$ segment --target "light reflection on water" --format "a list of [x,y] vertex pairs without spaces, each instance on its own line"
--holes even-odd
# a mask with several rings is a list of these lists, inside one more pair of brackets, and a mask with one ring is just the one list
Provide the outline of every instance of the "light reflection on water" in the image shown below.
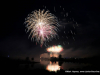
[[78,68],[82,68],[86,66],[87,66],[91,65],[89,64],[79,63],[81,64],[77,63],[65,62],[56,62],[58,61],[54,62],[48,61],[42,60],[44,61],[39,62],[41,63],[31,64],[20,64],[20,69],[26,68],[30,70],[35,69],[45,69],[49,71],[55,71],[55,72],[61,69],[65,70],[69,70],[70,68],[74,68],[74,69]]
[[46,70],[50,71],[54,71],[57,72],[55,71],[60,70],[60,66],[59,66],[58,62],[51,62],[50,60],[50,65],[49,63],[46,67]]
[[56,62],[46,61],[44,60],[39,63],[45,66],[46,66],[46,70],[52,71],[56,71],[61,69],[68,70],[72,68],[77,69],[78,68],[82,69],[81,68],[91,65],[92,64],[79,63],[65,62]]
[[69,70],[71,68],[77,69],[78,68],[82,68],[90,65],[91,64],[86,64],[82,63],[78,64],[80,63],[76,63],[66,62],[65,64],[65,61],[62,65],[63,69],[65,70]]
[[39,63],[35,63],[37,64],[20,64],[19,67],[21,69],[25,69],[25,68],[29,70],[38,69],[45,69],[45,66]]

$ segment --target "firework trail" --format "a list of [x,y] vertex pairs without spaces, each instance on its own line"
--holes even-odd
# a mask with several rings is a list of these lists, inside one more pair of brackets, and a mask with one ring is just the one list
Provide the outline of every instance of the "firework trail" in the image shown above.
[[43,44],[43,43],[50,40],[51,39],[55,38],[57,34],[57,30],[58,30],[57,26],[59,26],[57,18],[52,14],[48,12],[50,11],[46,11],[45,13],[45,10],[40,10],[40,8],[38,12],[37,10],[33,11],[31,14],[30,13],[26,19],[25,24],[28,24],[26,25],[27,31],[28,33],[30,30],[29,38],[31,35],[31,39],[33,39],[34,40],[35,38],[35,41],[41,44],[42,46]]

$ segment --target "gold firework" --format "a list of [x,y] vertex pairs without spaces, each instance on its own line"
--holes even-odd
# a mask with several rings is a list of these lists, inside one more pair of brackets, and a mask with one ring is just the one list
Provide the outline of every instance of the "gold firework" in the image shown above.
[[39,42],[39,40],[42,45],[43,43],[43,42],[53,38],[57,35],[56,31],[58,30],[57,27],[58,26],[59,26],[57,18],[52,14],[48,12],[50,11],[46,11],[45,13],[45,10],[40,10],[40,8],[38,12],[37,10],[33,11],[31,14],[30,13],[26,19],[25,23],[27,23],[26,28],[27,28],[27,32],[31,31],[30,32],[29,37],[32,35],[31,39],[34,38],[32,39],[36,38],[36,41]]

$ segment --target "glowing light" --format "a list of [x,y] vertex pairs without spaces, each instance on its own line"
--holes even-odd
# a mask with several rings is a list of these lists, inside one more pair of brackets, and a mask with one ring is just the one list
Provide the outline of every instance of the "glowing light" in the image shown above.
[[47,51],[50,52],[61,52],[63,49],[61,45],[57,45],[59,46],[54,46],[47,48]]
[[51,56],[49,57],[56,57],[56,59],[59,55],[55,53],[53,53],[49,55]]
[[29,38],[32,34],[31,40],[32,38],[34,40],[35,38],[35,41],[43,45],[43,43],[47,41],[48,40],[52,40],[50,39],[56,38],[58,28],[57,30],[57,26],[59,26],[57,19],[53,14],[49,13],[49,11],[44,12],[44,10],[40,10],[40,8],[38,12],[37,10],[34,11],[30,14],[29,15],[26,19],[25,23],[27,23],[26,28],[27,28],[27,32],[31,31],[29,35]]
[[55,71],[60,70],[60,65],[59,67],[58,62],[54,63],[49,62],[51,63],[46,67],[46,70],[50,71],[54,71],[57,72]]
[[8,56],[9,58],[9,55]]

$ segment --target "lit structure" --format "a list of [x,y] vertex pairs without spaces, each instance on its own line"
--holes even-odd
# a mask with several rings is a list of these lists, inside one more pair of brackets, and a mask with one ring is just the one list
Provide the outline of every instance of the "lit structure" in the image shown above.
[[58,58],[60,52],[64,50],[63,49],[61,45],[57,45],[59,46],[54,46],[47,48],[47,52],[50,52],[50,57],[54,57]]

